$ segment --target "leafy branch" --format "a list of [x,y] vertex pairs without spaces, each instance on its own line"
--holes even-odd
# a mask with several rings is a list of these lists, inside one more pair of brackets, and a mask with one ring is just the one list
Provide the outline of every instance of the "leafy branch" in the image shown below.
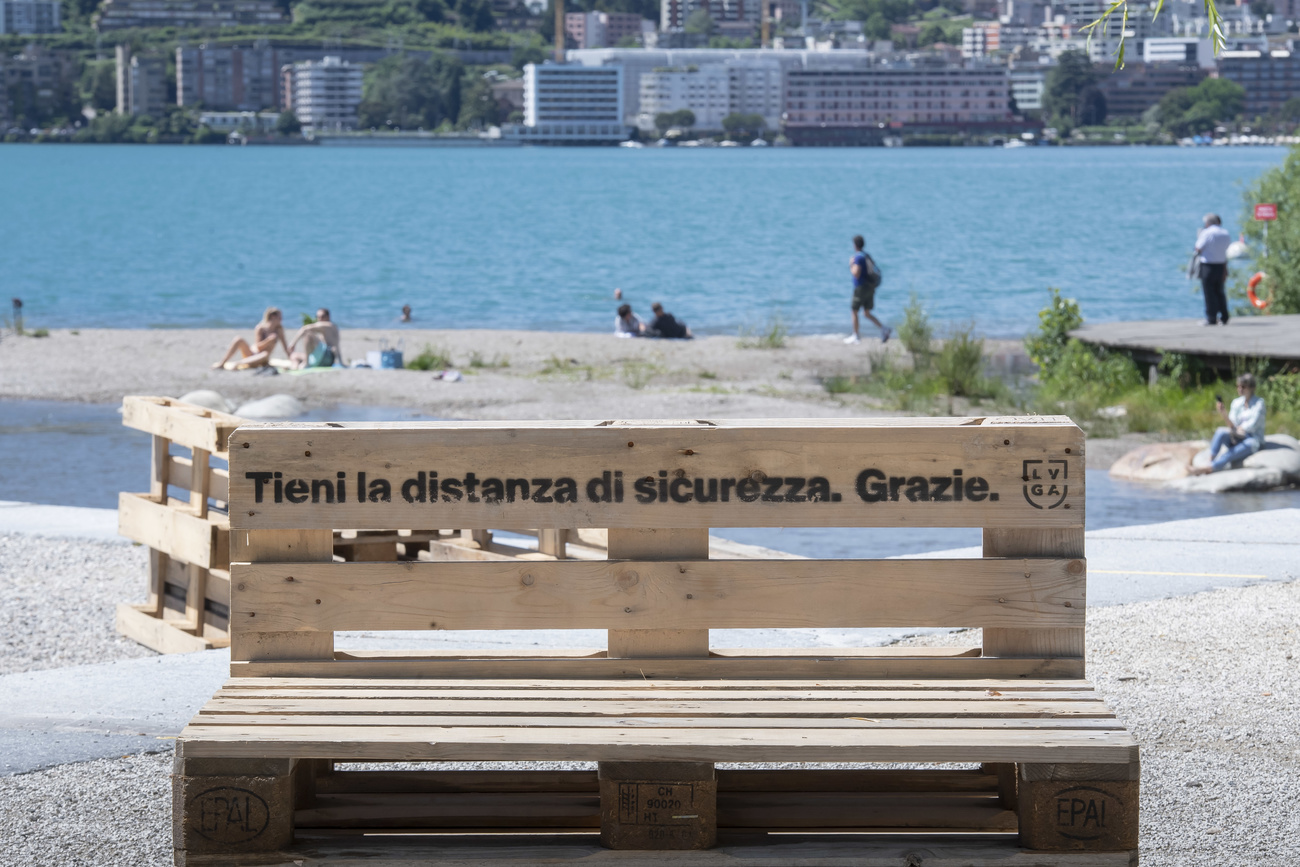
[[[1113,0],[1099,18],[1081,28],[1087,35],[1088,49],[1100,26],[1104,32],[1105,27],[1117,11],[1121,13],[1120,41],[1117,47],[1115,68],[1120,70],[1124,67],[1127,33],[1129,18],[1129,0]],[[1218,12],[1216,0],[1205,0],[1205,8],[1214,52],[1217,56],[1225,47],[1226,37],[1222,15]],[[1162,11],[1165,0],[1157,0],[1152,16],[1153,23]]]

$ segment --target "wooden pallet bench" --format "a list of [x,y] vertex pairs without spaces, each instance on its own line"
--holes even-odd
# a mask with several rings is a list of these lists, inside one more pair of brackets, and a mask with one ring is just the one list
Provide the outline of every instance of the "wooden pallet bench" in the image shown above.
[[[698,865],[1129,865],[1137,862],[1138,745],[1085,679],[1084,438],[1068,418],[1036,417],[879,420],[246,426],[231,438],[231,676],[176,742],[173,839],[177,865],[374,863]],[[466,527],[606,528],[605,559],[333,562],[330,528],[375,529],[424,523]],[[723,559],[710,556],[709,527],[983,527],[984,557],[928,560]],[[336,630],[512,630],[606,629],[605,648],[501,653],[345,652],[334,648]],[[819,627],[982,627],[982,646],[960,648],[737,648],[727,629],[801,629]]]

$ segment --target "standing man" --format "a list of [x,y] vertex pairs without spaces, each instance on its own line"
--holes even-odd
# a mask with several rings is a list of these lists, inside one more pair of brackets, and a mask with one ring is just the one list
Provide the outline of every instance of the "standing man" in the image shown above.
[[861,307],[864,316],[881,329],[882,343],[887,343],[893,331],[888,327],[883,325],[872,313],[874,302],[874,292],[881,282],[881,274],[873,259],[864,250],[864,237],[856,234],[853,239],[855,251],[851,259],[850,269],[853,285],[852,307],[853,323],[853,333],[843,341],[850,345],[860,343],[859,316],[858,312]]
[[1207,325],[1212,326],[1217,322],[1226,325],[1229,320],[1225,290],[1227,271],[1227,251],[1231,241],[1229,233],[1221,227],[1221,218],[1215,214],[1209,214],[1204,217],[1204,227],[1198,234],[1196,242],[1196,252],[1200,260],[1200,277],[1204,296]]

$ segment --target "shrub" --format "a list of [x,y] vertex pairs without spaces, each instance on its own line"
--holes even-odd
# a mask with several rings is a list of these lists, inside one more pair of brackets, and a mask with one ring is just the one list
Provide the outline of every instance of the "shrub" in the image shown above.
[[421,353],[405,363],[405,368],[424,371],[445,369],[454,366],[449,352],[443,349],[427,345]]
[[898,328],[899,338],[902,344],[912,356],[914,367],[918,370],[928,369],[932,347],[933,332],[926,312],[918,296],[913,292],[910,296],[909,302],[904,312],[904,321]]
[[784,348],[788,335],[788,329],[782,316],[778,313],[771,315],[767,321],[757,329],[746,327],[741,329],[739,344],[740,348],[777,349]]
[[936,373],[946,392],[953,396],[970,396],[980,394],[986,390],[982,388],[983,340],[972,336],[973,326],[969,325],[964,328],[952,331],[944,342],[935,360]]
[[1041,370],[1048,371],[1055,366],[1065,352],[1069,340],[1069,332],[1080,327],[1084,321],[1077,301],[1061,297],[1059,288],[1050,288],[1051,302],[1039,312],[1040,327],[1038,331],[1026,339],[1025,346],[1030,357]]

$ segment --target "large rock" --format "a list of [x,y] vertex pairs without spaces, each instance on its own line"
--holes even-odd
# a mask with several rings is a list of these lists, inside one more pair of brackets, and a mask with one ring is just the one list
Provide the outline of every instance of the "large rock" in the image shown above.
[[[1232,468],[1200,476],[1192,476],[1167,482],[1167,487],[1186,492],[1220,493],[1242,491],[1260,491],[1289,486],[1300,485],[1300,441],[1287,435],[1278,434],[1267,437],[1262,449],[1244,459],[1240,468]],[[1208,466],[1210,462],[1208,449],[1202,449],[1192,459],[1193,466]]]
[[178,400],[211,410],[225,413],[229,413],[233,408],[233,404],[227,400],[219,393],[213,390],[201,389],[182,395]]
[[1204,440],[1172,443],[1155,443],[1144,445],[1125,454],[1110,467],[1109,474],[1112,478],[1134,481],[1166,481],[1187,477],[1194,456],[1209,445]]
[[295,397],[285,394],[278,394],[245,403],[239,407],[234,414],[248,419],[275,420],[291,419],[306,413],[306,406]]

